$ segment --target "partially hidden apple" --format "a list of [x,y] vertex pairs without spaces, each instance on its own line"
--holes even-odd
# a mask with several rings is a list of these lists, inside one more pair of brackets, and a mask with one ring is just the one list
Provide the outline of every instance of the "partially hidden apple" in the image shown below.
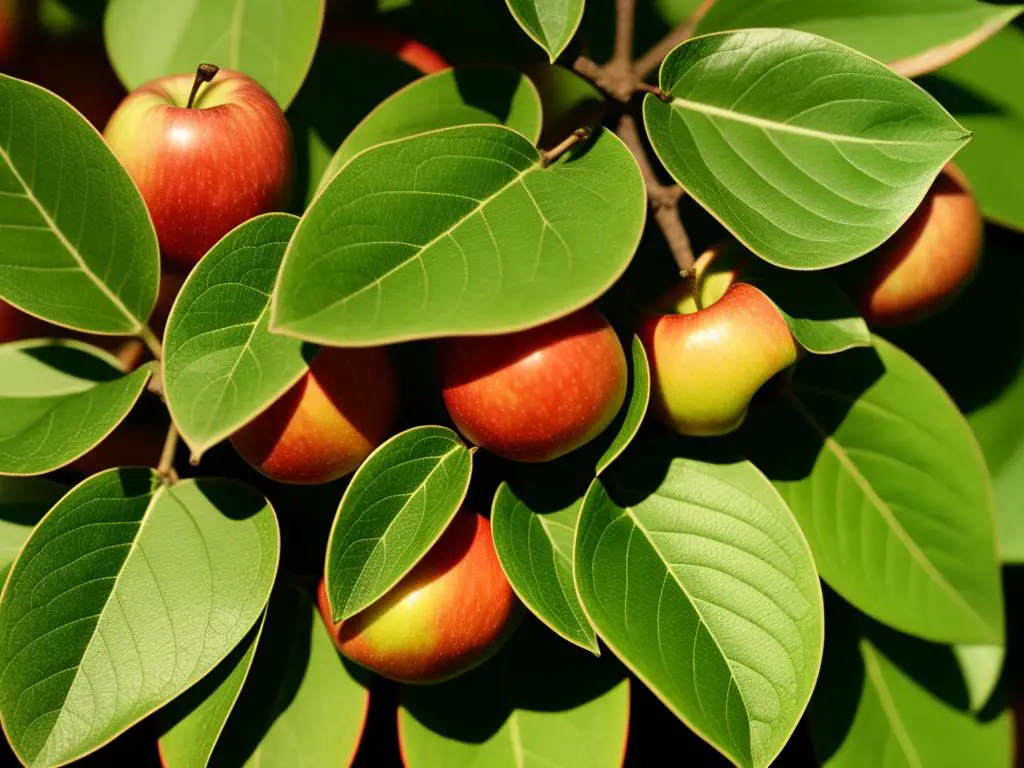
[[600,434],[610,423],[625,401],[628,373],[623,348],[613,328],[595,307],[586,307],[557,320],[522,331],[502,335],[443,338],[438,345],[438,372],[445,404],[454,423],[467,439],[503,458],[525,462],[546,462],[572,452]]
[[133,91],[116,110],[104,132],[105,139],[136,181],[152,216],[162,251],[172,265],[188,270],[227,232],[256,215],[285,208],[293,182],[294,164],[290,128],[278,104],[258,83],[246,75],[203,64],[196,75],[171,76],[153,81]]
[[337,623],[332,620],[325,583],[321,581],[318,596],[319,609],[342,655],[389,679],[407,683],[435,683],[458,676],[490,658],[514,630],[521,615],[518,601],[502,570],[492,543],[489,520],[477,513],[462,508],[429,552],[399,583],[376,602],[351,618]]
[[974,275],[981,258],[983,239],[983,222],[979,208],[964,176],[954,165],[948,165],[938,177],[920,206],[900,230],[881,247],[850,267],[860,276],[855,293],[862,315],[873,326],[895,326],[916,322],[936,313],[953,301]]
[[230,438],[237,452],[259,472],[276,481],[297,484],[316,484],[330,482],[354,471],[370,453],[390,435],[396,421],[398,402],[396,375],[387,348],[324,348],[313,358],[308,371],[285,395]]
[[368,22],[355,22],[346,20],[329,26],[324,37],[330,43],[362,47],[388,54],[425,74],[430,74],[447,68],[451,65],[439,53],[410,35],[381,25]]
[[714,248],[701,255],[691,276],[669,290],[643,318],[638,332],[650,360],[652,385],[651,405],[653,414],[666,426],[682,435],[715,436],[730,433],[742,425],[752,399],[765,383],[797,362],[800,350],[786,322],[774,304],[759,289],[740,281],[743,263],[720,257],[725,249]]

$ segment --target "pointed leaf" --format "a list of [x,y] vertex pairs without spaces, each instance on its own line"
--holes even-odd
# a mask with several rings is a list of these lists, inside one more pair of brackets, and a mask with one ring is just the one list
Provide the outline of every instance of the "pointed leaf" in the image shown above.
[[37,523],[67,490],[64,486],[44,478],[8,478],[0,477],[0,590],[12,564]]
[[891,236],[919,205],[939,171],[969,138],[969,134],[923,90],[876,61],[822,37],[790,30],[760,29],[695,37],[676,48],[661,64],[659,87],[672,97],[668,104],[649,94],[644,101],[644,118],[655,152],[675,179],[750,249],[770,263],[793,269],[819,269],[845,263],[871,251]]
[[314,766],[350,765],[361,738],[369,704],[368,675],[339,656],[327,629],[308,595],[293,584],[276,588],[269,604],[265,627],[248,678],[209,763],[212,768],[292,768],[297,765]]
[[679,457],[683,449],[692,455],[698,447],[675,440],[661,440],[632,448],[611,471],[594,482],[585,499],[576,535],[574,569],[576,586],[586,613],[603,640],[677,716],[737,766],[769,765],[790,737],[808,701],[817,676],[823,640],[822,596],[810,551],[798,525],[769,482],[748,462],[707,454],[707,461]]
[[618,768],[623,762],[629,726],[629,682],[620,666],[611,659],[598,659],[561,641],[538,623],[527,620],[494,659],[467,674],[445,683],[429,686],[403,686],[398,721],[403,762],[406,768],[473,768],[477,766]]
[[1003,671],[1006,654],[1006,647],[1001,645],[959,645],[951,647],[957,659],[968,695],[970,711],[978,713],[987,705],[995,692]]
[[290,214],[275,213],[257,217],[239,226],[217,243],[188,276],[170,313],[164,343],[164,379],[168,405],[179,431],[197,458],[212,446],[231,435],[276,401],[307,371],[312,351],[296,340],[268,333],[270,296],[287,243],[299,220]]
[[538,140],[541,128],[541,106],[539,93],[529,78],[512,70],[494,67],[470,67],[445,70],[420,79],[401,89],[382,102],[360,122],[344,140],[323,175],[320,186],[325,187],[346,163],[363,150],[382,143],[442,128],[474,124],[502,124],[517,131],[534,143]]
[[349,162],[307,210],[288,248],[273,298],[272,330],[326,344],[363,346],[462,333],[504,333],[552,320],[592,301],[610,287],[626,268],[637,245],[645,216],[645,193],[641,175],[628,149],[606,129],[545,167],[538,151],[525,137],[505,127],[480,125],[444,129],[370,148]]
[[0,719],[14,750],[28,766],[57,766],[88,754],[182,692],[214,668],[252,627],[266,602],[277,566],[278,534],[274,514],[267,501],[247,487],[231,481],[199,479],[164,487],[151,469],[108,470],[83,482],[62,499],[40,522],[13,567],[0,602]]
[[0,75],[0,195],[0,298],[53,323],[89,332],[129,335],[140,333],[155,304],[158,290],[159,258],[156,235],[142,197],[129,176],[94,128],[65,101],[34,84]]
[[310,67],[319,38],[324,12],[324,0],[187,0],[169,3],[164,0],[111,0],[104,20],[104,34],[111,61],[125,86],[130,90],[158,77],[194,72],[199,63],[209,62],[250,75],[274,96],[284,110],[298,91]]
[[570,43],[583,17],[584,11],[584,0],[506,0],[506,4],[516,21],[526,34],[546,52],[552,64]]
[[360,466],[346,490],[334,521],[328,544],[325,575],[330,604],[336,621],[349,618],[380,598],[404,577],[440,537],[461,506],[468,489],[472,468],[472,455],[454,431],[443,427],[422,426],[400,433],[383,444]]
[[[873,350],[856,350],[830,358],[808,358],[800,364],[790,392],[772,409],[751,415],[750,431],[743,435],[745,451],[771,478],[799,520],[809,540],[823,577],[840,595],[866,613],[902,631],[939,642],[1003,644],[1004,623],[992,493],[983,459],[970,429],[945,392],[910,356],[878,337]],[[778,451],[778,435],[786,435],[786,451]]]
[[597,461],[596,474],[604,472],[628,446],[636,436],[646,415],[650,397],[650,369],[645,350],[638,337],[634,335],[631,341],[631,349],[629,395],[626,404],[609,427],[595,442],[607,441],[607,447]]
[[103,441],[129,413],[142,393],[150,376],[151,366],[145,365],[129,375],[122,374],[115,358],[99,350],[80,343],[50,340],[33,340],[0,346],[0,369],[5,373],[0,379],[0,475],[38,475],[57,469],[75,460]]

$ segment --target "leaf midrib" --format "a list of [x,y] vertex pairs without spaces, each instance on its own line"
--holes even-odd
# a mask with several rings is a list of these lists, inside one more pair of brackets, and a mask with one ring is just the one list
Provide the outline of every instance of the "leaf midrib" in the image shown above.
[[878,695],[880,706],[886,719],[890,724],[894,735],[908,761],[912,764],[913,768],[923,768],[923,764],[903,723],[891,693],[886,683],[873,648],[867,642],[862,642],[861,647],[866,673],[874,686]]

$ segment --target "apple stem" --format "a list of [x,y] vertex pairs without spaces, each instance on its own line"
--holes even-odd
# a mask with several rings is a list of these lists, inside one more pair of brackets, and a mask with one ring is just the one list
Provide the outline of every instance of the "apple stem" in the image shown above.
[[171,485],[177,482],[179,478],[173,464],[179,438],[179,434],[175,425],[172,421],[169,427],[157,469],[157,473],[161,481],[165,485]]
[[697,287],[696,271],[692,268],[681,273],[682,278],[695,304],[697,311],[704,309],[700,296],[700,292]]
[[565,139],[555,147],[550,150],[540,152],[542,163],[546,168],[572,147],[581,142],[590,138],[591,132],[589,128],[584,127],[577,129]]
[[186,107],[188,109],[193,108],[194,101],[201,85],[210,82],[216,75],[219,71],[219,67],[213,64],[203,63],[198,66],[195,77]]

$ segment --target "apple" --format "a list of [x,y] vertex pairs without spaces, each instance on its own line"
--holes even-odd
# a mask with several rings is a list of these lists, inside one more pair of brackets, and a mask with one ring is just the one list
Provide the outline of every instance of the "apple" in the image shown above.
[[455,337],[441,340],[438,346],[438,369],[444,402],[454,423],[467,439],[501,457],[522,462],[546,462],[572,452],[597,436],[607,427],[624,403],[628,376],[626,358],[615,331],[595,307],[587,307],[552,322],[517,332],[494,336]]
[[362,47],[390,55],[425,74],[429,74],[447,69],[450,65],[440,54],[411,36],[396,30],[369,22],[356,22],[345,20],[338,23],[329,25],[325,38],[330,43]]
[[643,318],[638,332],[651,364],[651,409],[656,418],[673,431],[690,436],[718,436],[734,431],[744,420],[751,401],[765,383],[794,364],[799,356],[798,346],[778,308],[759,290],[739,280],[743,264],[730,262],[720,249],[709,250],[698,259],[693,276],[672,287]]
[[106,140],[137,183],[152,216],[162,251],[170,264],[189,270],[224,234],[253,216],[284,208],[289,198],[294,171],[290,129],[284,115],[274,99],[253,79],[238,73],[202,64],[197,75],[170,76],[150,82],[129,94],[116,110],[104,132]]
[[502,570],[492,542],[489,521],[477,513],[462,508],[429,552],[399,583],[376,602],[349,619],[334,623],[328,602],[325,581],[321,581],[318,593],[318,606],[340,653],[383,677],[406,683],[437,683],[457,676],[488,660],[514,630],[521,615],[518,601]]
[[851,267],[859,277],[855,293],[861,312],[868,323],[877,327],[903,325],[921,320],[938,312],[954,300],[973,276],[980,261],[983,241],[983,223],[981,213],[964,176],[955,166],[948,165],[938,177],[920,206],[900,230],[881,247]]
[[307,373],[281,398],[230,438],[235,449],[252,467],[273,480],[295,484],[316,484],[330,482],[354,471],[371,452],[389,436],[396,420],[398,399],[396,375],[387,348],[324,348],[313,359]]

